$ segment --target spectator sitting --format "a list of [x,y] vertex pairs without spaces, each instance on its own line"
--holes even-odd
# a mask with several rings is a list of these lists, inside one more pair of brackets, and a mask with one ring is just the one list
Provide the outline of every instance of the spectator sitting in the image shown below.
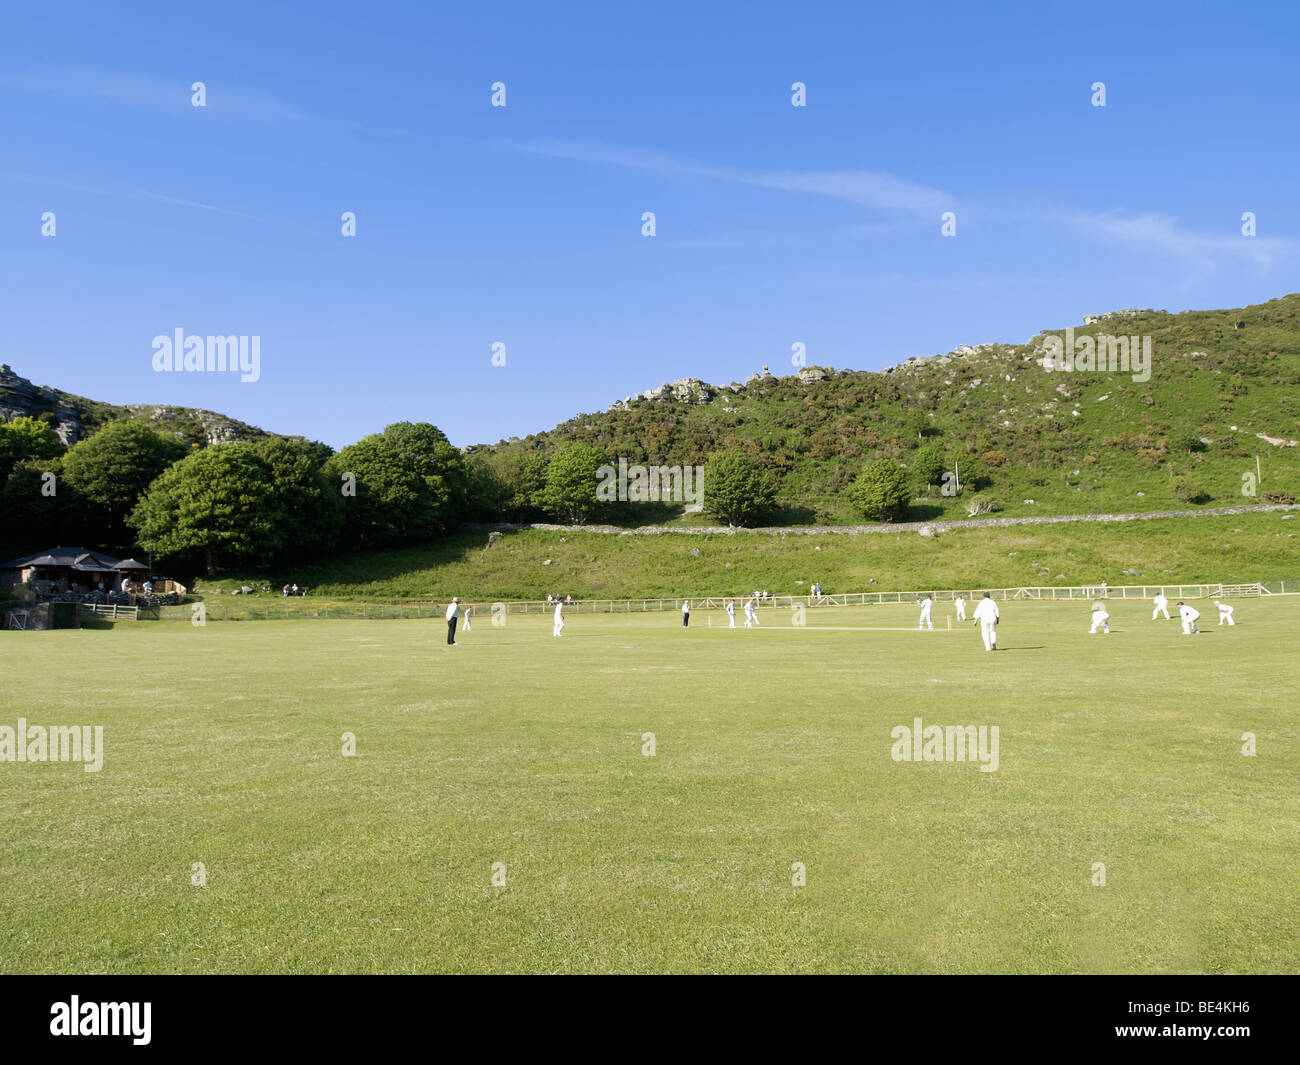
[[288,597],[290,593],[290,588],[288,584],[283,586],[282,593],[282,597]]

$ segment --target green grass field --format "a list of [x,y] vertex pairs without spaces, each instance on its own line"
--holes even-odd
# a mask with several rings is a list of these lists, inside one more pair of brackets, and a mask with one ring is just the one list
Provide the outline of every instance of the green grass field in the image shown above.
[[[549,617],[518,617],[495,629],[484,616],[450,649],[441,620],[119,624],[116,629],[0,634],[6,693],[0,723],[103,725],[106,756],[99,774],[70,763],[0,763],[0,970],[8,972],[380,972],[437,971],[1294,972],[1300,964],[1296,853],[1300,853],[1300,753],[1295,650],[1300,598],[1237,600],[1238,626],[1217,628],[1212,605],[1201,602],[1203,634],[1187,638],[1140,602],[1112,603],[1112,634],[1088,636],[1088,604],[1004,603],[998,654],[986,654],[973,627],[947,627],[950,604],[935,605],[936,632],[917,633],[914,607],[816,608],[795,628],[788,611],[762,610],[762,629],[726,631],[722,613],[697,611],[687,632],[675,614],[573,616],[555,641]],[[892,761],[891,730],[918,717],[927,724],[999,726],[1000,768],[987,774],[974,763]],[[356,734],[356,757],[341,755],[345,731]],[[1241,754],[1245,732],[1256,735],[1257,755]],[[794,862],[806,867],[806,887],[792,885]],[[195,862],[206,866],[206,886],[191,884]],[[496,862],[505,864],[505,887],[491,883]],[[656,754],[643,755],[643,733],[654,733]],[[1094,863],[1105,863],[1105,886],[1094,886]]]

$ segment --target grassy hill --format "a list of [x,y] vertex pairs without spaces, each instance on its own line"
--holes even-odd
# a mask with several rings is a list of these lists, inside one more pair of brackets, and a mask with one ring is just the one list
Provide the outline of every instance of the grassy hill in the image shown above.
[[[578,415],[547,431],[466,449],[481,457],[532,453],[546,456],[568,441],[588,442],[631,464],[698,465],[721,446],[741,448],[759,459],[779,483],[778,508],[767,517],[768,524],[851,523],[860,520],[845,491],[867,461],[885,457],[918,469],[922,446],[940,450],[944,468],[959,473],[964,491],[952,497],[914,475],[917,492],[905,518],[924,520],[965,516],[972,503],[987,504],[1008,515],[1128,512],[1263,501],[1292,502],[1300,488],[1300,293],[1244,308],[1171,314],[1155,310],[1114,312],[1073,330],[1078,338],[1110,334],[1151,338],[1150,380],[1134,381],[1132,372],[1049,372],[1042,363],[1048,339],[1065,336],[1065,329],[1045,330],[1021,344],[966,345],[947,354],[915,358],[881,373],[808,367],[788,376],[759,375],[720,388],[691,378],[615,404],[604,412]],[[138,418],[199,445],[276,435],[210,410],[144,404],[112,405],[32,383],[0,365],[0,416],[32,415],[48,421],[72,440],[87,436],[113,418]],[[678,505],[628,505],[608,519],[633,525],[651,522],[712,523]],[[1243,495],[1243,476],[1258,471],[1255,497]]]
[[1229,582],[1300,578],[1300,514],[1290,511],[1196,518],[1160,518],[1109,524],[1088,523],[965,529],[927,538],[911,532],[870,535],[818,534],[781,536],[758,533],[641,535],[531,530],[500,534],[461,532],[422,547],[357,553],[272,574],[235,574],[195,583],[202,595],[268,581],[275,590],[288,581],[310,586],[315,596],[345,599],[443,599],[456,595],[482,601],[544,598],[551,593],[586,599],[747,593],[763,588],[774,594],[798,594],[816,579],[828,594],[848,591],[1052,585]]
[[483,452],[548,452],[568,440],[587,442],[636,464],[701,464],[718,446],[739,447],[759,457],[780,481],[778,523],[843,523],[857,520],[844,492],[865,462],[881,457],[912,464],[921,445],[935,441],[965,482],[981,474],[988,485],[953,498],[921,485],[908,518],[962,517],[973,497],[1009,515],[1151,510],[1256,501],[1242,495],[1243,474],[1262,471],[1257,496],[1290,502],[1300,485],[1300,423],[1300,294],[1245,308],[1172,314],[1154,310],[1116,312],[1075,330],[1076,336],[1151,336],[1151,379],[1134,382],[1132,373],[1047,371],[1042,364],[1048,336],[1064,337],[1064,329],[1046,330],[1022,344],[992,344],[914,360],[882,373],[809,369],[791,376],[759,376],[721,388],[692,380],[659,390],[656,398],[632,398],[604,412],[579,415],[548,431],[478,449]]

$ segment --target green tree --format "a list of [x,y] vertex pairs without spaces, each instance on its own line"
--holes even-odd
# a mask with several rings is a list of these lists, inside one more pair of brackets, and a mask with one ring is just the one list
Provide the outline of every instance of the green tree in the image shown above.
[[851,485],[849,491],[850,501],[871,521],[891,521],[904,510],[910,500],[910,491],[906,471],[894,462],[887,460],[878,460],[867,465]]
[[473,454],[467,457],[467,468],[469,476],[469,487],[465,513],[474,520],[493,522],[507,520],[503,517],[510,497],[510,491],[500,471],[499,465],[488,455]]
[[0,487],[3,487],[14,466],[29,459],[51,459],[63,453],[64,446],[57,434],[48,424],[37,419],[23,416],[6,422],[0,422]]
[[506,479],[512,490],[510,506],[515,509],[519,516],[516,520],[521,520],[540,512],[549,462],[546,456],[540,452],[531,452],[523,456],[522,460]]
[[165,470],[152,484],[127,520],[137,531],[139,545],[164,557],[201,553],[209,575],[224,562],[266,563],[280,548],[284,542],[284,512],[277,495],[271,469],[248,443],[217,444],[194,452]]
[[589,445],[577,442],[570,442],[560,447],[551,458],[547,466],[545,482],[540,494],[542,504],[546,511],[563,521],[579,524],[588,520],[598,509],[596,494],[599,467],[610,462],[605,452]]
[[283,553],[297,556],[323,553],[337,546],[343,526],[343,498],[340,484],[329,480],[320,465],[328,453],[322,453],[322,445],[277,437],[269,437],[250,444],[251,449],[267,465],[280,508],[284,548]]
[[386,445],[379,434],[372,435],[343,448],[329,460],[325,472],[346,494],[344,500],[345,526],[348,542],[361,547],[395,546],[419,537],[430,514],[420,478],[403,464],[401,454]]
[[100,524],[90,518],[84,501],[62,478],[61,457],[23,460],[14,467],[0,494],[0,557],[19,555],[54,544],[85,544],[96,547]]
[[300,444],[316,466],[322,469],[328,461],[335,453],[334,449],[327,444],[319,441],[309,441],[294,439],[294,442]]
[[177,438],[159,433],[140,421],[120,419],[108,423],[96,434],[76,444],[68,450],[63,461],[64,480],[85,500],[91,511],[103,524],[101,535],[91,538],[98,542],[126,548],[131,540],[126,518],[151,483],[165,470],[189,452],[187,445]]
[[387,426],[381,435],[386,444],[396,449],[408,465],[419,477],[427,489],[427,503],[431,512],[430,520],[440,531],[460,518],[469,489],[469,475],[464,456],[435,425],[427,423],[400,422]]
[[340,450],[326,465],[327,476],[341,489],[348,484],[355,492],[344,500],[349,541],[360,546],[393,546],[429,537],[463,518],[471,478],[464,458],[437,428],[427,423],[395,423],[379,434],[373,434]]
[[921,488],[927,488],[941,481],[944,470],[944,449],[942,444],[935,440],[929,440],[923,444],[913,453],[910,465],[915,484]]
[[709,455],[705,467],[703,494],[703,509],[709,515],[732,526],[741,526],[754,523],[773,505],[776,495],[776,487],[767,471],[752,458],[740,450],[731,449]]
[[470,457],[471,484],[468,510],[477,520],[511,522],[526,521],[536,516],[541,506],[541,495],[545,487],[547,463],[545,456],[535,452],[524,454],[508,451],[475,455]]

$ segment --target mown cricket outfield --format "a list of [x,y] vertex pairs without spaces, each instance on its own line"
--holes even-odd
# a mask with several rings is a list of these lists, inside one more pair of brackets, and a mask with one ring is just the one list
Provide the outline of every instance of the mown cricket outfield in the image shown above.
[[[761,628],[728,630],[722,611],[697,609],[687,631],[676,614],[570,615],[558,640],[547,615],[513,616],[496,628],[484,614],[449,648],[441,620],[123,623],[112,629],[2,634],[4,727],[103,726],[103,762],[0,761],[0,968],[7,972],[816,971],[909,972],[1282,972],[1300,963],[1300,689],[1296,653],[1300,597],[1237,600],[1236,627],[1221,627],[1203,600],[1200,635],[1182,636],[1177,622],[1152,621],[1149,601],[1112,602],[1110,634],[1088,635],[1089,603],[1003,603],[998,653],[988,654],[969,622],[947,629],[951,603],[935,604],[935,632],[917,632],[914,606],[812,608],[798,627],[788,610],[760,609]],[[976,726],[997,759],[899,758],[918,718],[922,728]]]

